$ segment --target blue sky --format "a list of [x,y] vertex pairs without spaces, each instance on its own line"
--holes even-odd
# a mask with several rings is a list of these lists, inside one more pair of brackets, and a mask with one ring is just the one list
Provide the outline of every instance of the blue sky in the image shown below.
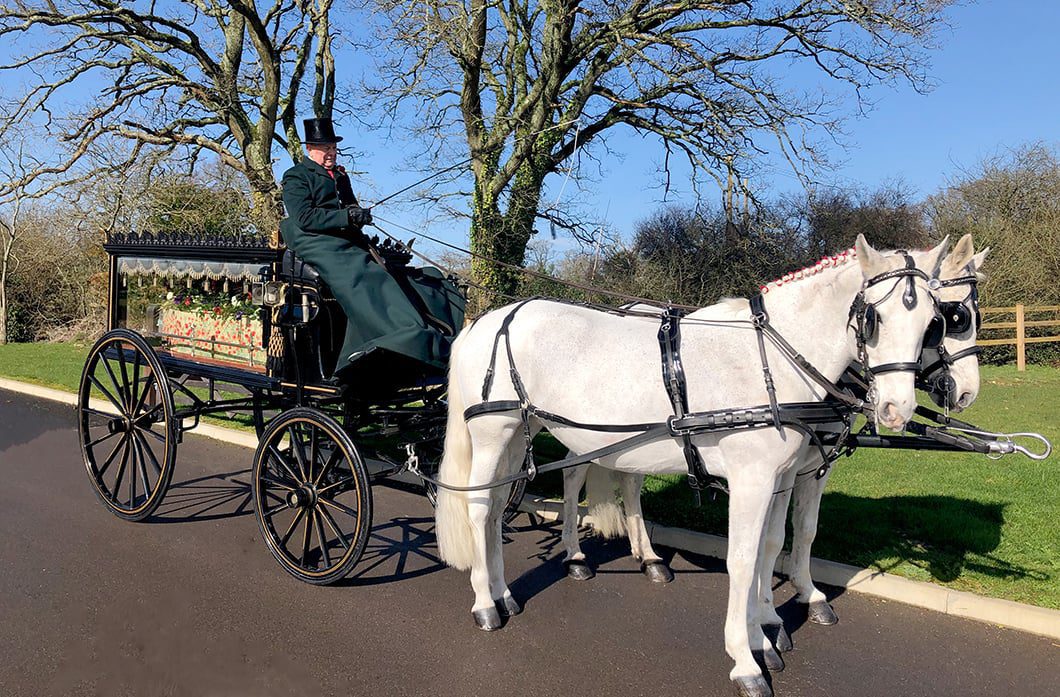
[[[875,105],[865,116],[856,116],[852,96],[845,102],[851,115],[845,124],[845,149],[834,147],[829,156],[840,165],[834,172],[819,175],[820,182],[873,187],[900,178],[920,196],[931,194],[963,169],[972,167],[983,158],[1035,140],[1060,146],[1060,43],[1055,32],[1060,23],[1060,2],[1049,0],[984,0],[949,9],[951,28],[937,37],[941,47],[932,53],[930,74],[937,88],[925,96],[905,85],[877,87],[866,94]],[[657,140],[641,138],[627,131],[615,133],[608,144],[623,156],[605,160],[602,176],[595,176],[581,188],[557,175],[550,180],[546,201],[576,202],[606,223],[613,231],[628,238],[636,225],[663,204],[658,171],[662,154]],[[351,168],[368,173],[354,182],[362,201],[372,202],[419,179],[422,174],[404,169],[414,146],[401,144],[400,132],[387,141],[384,133],[363,130],[353,123],[340,123],[339,131],[359,154]],[[464,246],[467,241],[467,220],[438,219],[437,212],[395,202],[379,208],[379,215]],[[799,189],[799,185],[784,163],[765,161],[766,173],[752,184],[764,198]],[[351,82],[370,65],[372,55],[347,49],[337,56],[340,69]],[[680,168],[676,168],[667,202],[679,205],[695,206],[695,199]],[[794,89],[815,89],[819,75],[801,69],[790,76]],[[720,202],[720,191],[709,187],[700,193],[708,203]],[[340,23],[362,26],[362,17],[344,16]],[[0,90],[16,81],[14,75],[0,75]],[[570,240],[562,238],[553,243],[558,251],[572,247]],[[290,162],[278,151],[277,169],[282,172]]]
[[[852,101],[843,148],[832,148],[831,158],[840,165],[834,172],[821,175],[821,181],[872,186],[900,178],[922,197],[934,192],[962,169],[973,167],[983,158],[1027,142],[1042,140],[1060,146],[1060,41],[1055,34],[1060,23],[1060,3],[1047,0],[989,0],[950,8],[951,29],[939,35],[940,48],[932,53],[930,74],[937,87],[925,96],[905,85],[878,87],[867,93],[874,106],[865,116],[855,116]],[[660,154],[657,142],[623,134],[612,141],[613,147],[626,153],[623,161],[607,161],[604,176],[579,193],[571,184],[564,189],[563,197],[575,196],[607,219],[614,230],[628,237],[635,225],[662,204],[662,191],[657,188]],[[393,169],[400,162],[393,143],[373,146],[374,134],[345,129],[347,135],[360,141],[357,168],[371,173],[371,181],[361,184],[385,194],[419,178]],[[761,177],[755,188],[765,195],[795,191],[800,186],[783,163],[768,162],[774,174]],[[451,242],[466,243],[467,223],[434,221],[430,231]],[[421,212],[391,208],[385,215],[415,228],[423,217]],[[679,204],[694,205],[693,193],[678,184],[666,200]],[[550,197],[556,197],[563,181],[553,177]],[[721,200],[718,190],[702,190],[703,198]],[[570,246],[561,239],[556,246],[562,250]]]

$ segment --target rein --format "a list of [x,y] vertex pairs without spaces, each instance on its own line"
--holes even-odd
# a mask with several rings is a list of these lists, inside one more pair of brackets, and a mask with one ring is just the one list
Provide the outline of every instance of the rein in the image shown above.
[[[691,437],[709,432],[774,427],[779,431],[788,426],[804,433],[819,450],[823,464],[814,470],[818,479],[826,474],[839,447],[828,451],[815,430],[808,424],[844,423],[848,434],[855,412],[866,412],[866,402],[839,388],[804,357],[771,325],[761,293],[749,299],[752,312],[751,324],[755,328],[769,405],[743,409],[728,409],[688,413],[687,386],[680,354],[680,323],[683,313],[671,306],[659,314],[661,324],[658,334],[663,382],[673,409],[673,415],[663,422],[618,425],[580,423],[542,409],[532,403],[516,366],[511,346],[510,328],[517,313],[537,297],[521,301],[509,311],[495,337],[490,362],[484,377],[480,402],[466,408],[463,414],[465,421],[485,415],[514,411],[520,412],[525,441],[524,471],[476,487],[455,487],[424,476],[432,484],[455,491],[477,491],[504,485],[522,479],[531,481],[540,473],[587,463],[664,436],[680,439],[688,468],[688,484],[697,491],[707,488],[726,490],[723,479],[709,473]],[[589,431],[635,434],[610,445],[582,455],[571,456],[539,467],[534,463],[530,417],[553,423]],[[834,401],[779,404],[765,348],[767,338],[808,377],[825,389]],[[930,279],[912,264],[912,258],[904,252],[907,267],[882,273],[864,282],[851,308],[851,314],[859,315],[859,328],[856,332],[859,355],[865,355],[867,338],[863,330],[865,309],[874,305],[864,302],[864,293],[869,287],[896,278],[895,287],[876,303],[888,299],[903,277],[912,285],[916,278]],[[496,372],[496,363],[502,339],[508,361],[510,379],[518,400],[489,400]],[[919,363],[911,364],[885,364],[879,372],[897,370],[919,370]],[[915,308],[916,298],[914,289],[906,291],[905,306]],[[738,320],[719,324],[745,323]],[[797,478],[812,471],[796,473]]]

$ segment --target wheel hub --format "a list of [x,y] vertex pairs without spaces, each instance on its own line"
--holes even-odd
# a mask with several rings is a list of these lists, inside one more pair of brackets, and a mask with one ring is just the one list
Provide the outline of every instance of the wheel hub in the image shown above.
[[292,491],[288,494],[287,499],[288,505],[292,508],[300,508],[315,505],[317,497],[316,492],[312,485],[307,483]]

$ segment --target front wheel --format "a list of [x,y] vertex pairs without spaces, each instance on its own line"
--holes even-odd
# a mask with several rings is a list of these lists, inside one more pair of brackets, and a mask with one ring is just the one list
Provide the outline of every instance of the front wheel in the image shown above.
[[253,469],[253,490],[258,523],[266,545],[285,571],[302,581],[316,585],[331,584],[346,576],[360,560],[368,541],[372,516],[372,497],[368,472],[363,459],[345,430],[331,417],[315,409],[300,407],[282,413],[270,422],[263,432],[255,455]]

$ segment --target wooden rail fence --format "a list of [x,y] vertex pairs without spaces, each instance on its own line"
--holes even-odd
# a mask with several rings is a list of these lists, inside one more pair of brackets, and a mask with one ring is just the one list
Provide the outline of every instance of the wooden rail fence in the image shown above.
[[[1047,305],[1037,306],[1018,304],[1014,306],[1002,307],[982,307],[981,312],[985,316],[981,331],[996,330],[1015,330],[1015,337],[1009,338],[979,339],[976,344],[983,346],[1016,345],[1017,370],[1026,371],[1026,344],[1060,342],[1060,335],[1044,336],[1028,336],[1026,329],[1031,328],[1060,328],[1060,305]],[[985,318],[989,315],[1007,315],[1014,315],[1014,321],[989,321]],[[1027,315],[1045,315],[1051,313],[1051,318],[1028,320]]]

